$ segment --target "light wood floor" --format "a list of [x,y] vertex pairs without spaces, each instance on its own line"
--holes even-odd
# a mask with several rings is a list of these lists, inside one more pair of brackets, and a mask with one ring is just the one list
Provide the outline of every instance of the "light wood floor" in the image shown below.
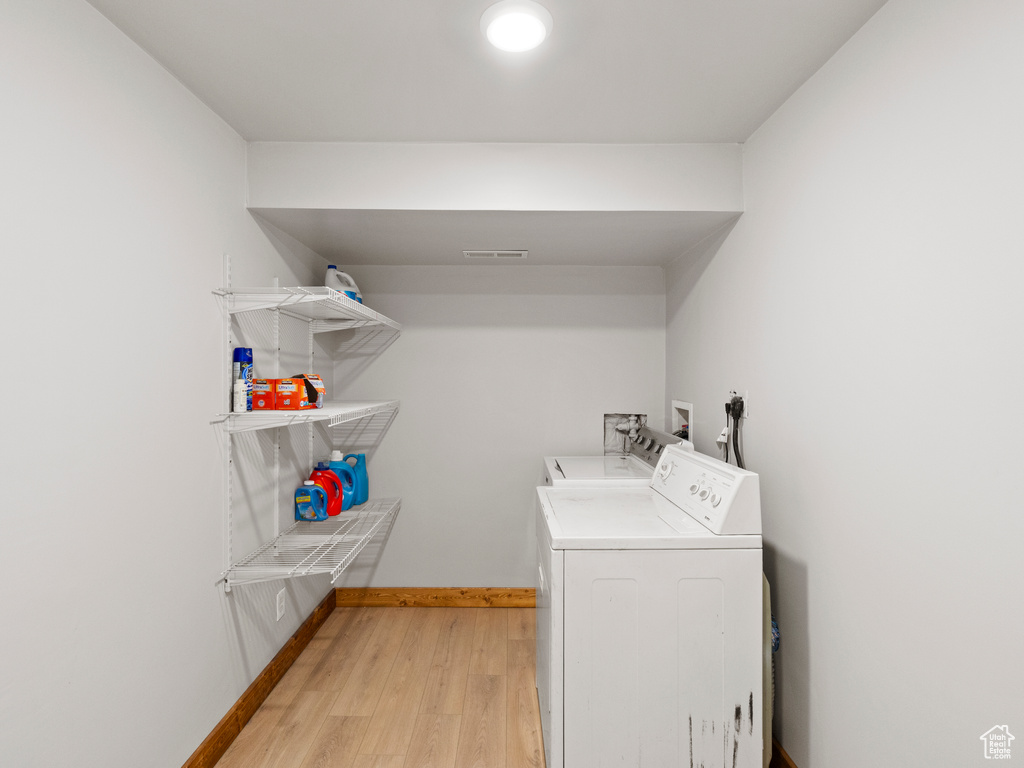
[[216,768],[544,768],[544,758],[535,683],[535,625],[533,609],[478,608],[337,608],[221,759]]

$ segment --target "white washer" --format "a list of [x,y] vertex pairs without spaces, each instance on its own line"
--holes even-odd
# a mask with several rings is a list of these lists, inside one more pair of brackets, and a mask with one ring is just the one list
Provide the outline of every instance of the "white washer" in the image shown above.
[[709,457],[668,445],[647,487],[538,487],[537,675],[547,768],[581,768],[696,765],[736,768],[760,768],[762,761],[762,556],[758,476]]
[[648,486],[664,446],[675,444],[686,450],[693,451],[692,443],[670,434],[644,427],[638,430],[637,439],[628,441],[628,453],[623,456],[596,456],[544,457],[544,484],[556,486],[589,486],[598,485],[621,486]]

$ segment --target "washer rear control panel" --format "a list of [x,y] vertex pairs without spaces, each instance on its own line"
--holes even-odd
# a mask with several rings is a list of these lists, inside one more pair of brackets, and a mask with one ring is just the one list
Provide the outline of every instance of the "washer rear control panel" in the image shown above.
[[[635,456],[653,467],[657,465],[661,454],[665,446],[683,443],[682,438],[656,430],[646,426],[639,429],[635,440],[630,440],[627,449],[628,454]],[[692,448],[692,444],[688,443],[686,447]]]
[[664,451],[652,480],[652,487],[715,534],[761,534],[758,475],[702,454],[681,451],[669,445]]

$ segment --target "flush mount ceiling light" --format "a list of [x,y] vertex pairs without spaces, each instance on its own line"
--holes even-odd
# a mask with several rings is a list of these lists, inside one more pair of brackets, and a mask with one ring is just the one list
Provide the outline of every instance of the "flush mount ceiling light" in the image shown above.
[[553,20],[546,8],[531,0],[502,0],[486,9],[481,18],[481,30],[492,44],[501,50],[513,52],[523,52],[537,47],[551,31]]

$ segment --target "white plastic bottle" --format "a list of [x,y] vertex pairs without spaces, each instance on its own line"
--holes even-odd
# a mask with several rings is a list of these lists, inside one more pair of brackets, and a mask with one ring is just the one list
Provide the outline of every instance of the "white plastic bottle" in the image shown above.
[[333,264],[328,266],[325,278],[325,286],[339,292],[343,293],[350,298],[362,304],[362,297],[357,285],[350,275],[337,269],[336,265]]
[[246,379],[242,378],[234,379],[233,386],[233,413],[246,413],[247,409],[248,391]]

